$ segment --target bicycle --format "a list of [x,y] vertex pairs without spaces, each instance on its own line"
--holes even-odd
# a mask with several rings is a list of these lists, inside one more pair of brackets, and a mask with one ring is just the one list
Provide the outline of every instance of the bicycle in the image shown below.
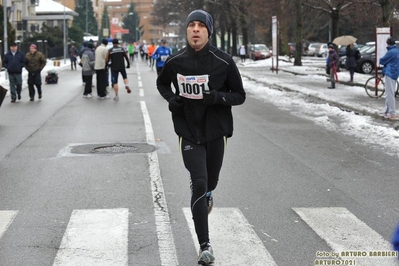
[[[365,84],[365,90],[368,96],[372,98],[377,98],[381,97],[385,93],[385,89],[384,76],[382,73],[379,73],[377,77],[372,77],[367,80]],[[396,80],[395,98],[398,94],[399,86],[399,82],[397,81]]]

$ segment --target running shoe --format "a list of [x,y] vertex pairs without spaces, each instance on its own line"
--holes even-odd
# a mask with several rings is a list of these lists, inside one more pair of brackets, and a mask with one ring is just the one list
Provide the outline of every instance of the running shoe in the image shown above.
[[88,98],[92,98],[94,96],[91,94],[87,94],[86,98],[87,97]]
[[119,96],[117,94],[114,98],[114,101],[119,101]]
[[209,264],[214,262],[215,261],[215,257],[213,255],[213,251],[211,246],[210,243],[205,242],[200,245],[198,260],[198,264],[201,265],[209,265]]
[[396,114],[393,115],[388,113],[384,116],[386,119],[394,120],[398,120],[398,115]]
[[129,87],[130,86],[126,86],[127,93],[131,93],[131,91]]
[[206,197],[208,209],[208,214],[212,211],[213,205],[213,199],[211,191],[209,191],[206,193]]

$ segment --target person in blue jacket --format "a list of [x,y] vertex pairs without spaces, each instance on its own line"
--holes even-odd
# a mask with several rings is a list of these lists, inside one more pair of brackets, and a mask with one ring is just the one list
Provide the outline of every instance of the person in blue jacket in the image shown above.
[[389,37],[386,42],[388,46],[387,47],[387,53],[379,60],[379,64],[383,66],[383,73],[385,76],[385,93],[386,91],[385,107],[382,112],[381,115],[388,119],[397,120],[398,118],[395,109],[395,94],[396,84],[399,74],[399,50],[396,46],[396,41],[393,37]]
[[159,75],[162,70],[163,67],[167,58],[172,54],[172,52],[170,48],[165,45],[167,45],[167,41],[163,39],[161,41],[161,46],[158,46],[154,52],[152,56],[155,61],[156,59],[156,66],[157,74]]
[[11,97],[11,101],[12,103],[16,102],[16,99],[21,100],[22,80],[22,70],[26,63],[26,59],[24,54],[18,50],[18,46],[14,41],[10,45],[10,50],[4,56],[4,67],[7,69],[9,77]]
[[392,241],[393,247],[394,250],[399,252],[399,224],[398,224],[394,233]]

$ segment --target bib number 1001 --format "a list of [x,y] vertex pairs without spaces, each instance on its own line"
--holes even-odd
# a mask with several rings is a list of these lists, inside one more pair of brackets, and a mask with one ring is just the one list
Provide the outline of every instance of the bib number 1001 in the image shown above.
[[201,92],[205,89],[205,85],[204,83],[200,84],[196,83],[191,84],[189,83],[181,83],[181,86],[183,90],[184,95],[185,94],[190,94],[199,95],[203,93]]

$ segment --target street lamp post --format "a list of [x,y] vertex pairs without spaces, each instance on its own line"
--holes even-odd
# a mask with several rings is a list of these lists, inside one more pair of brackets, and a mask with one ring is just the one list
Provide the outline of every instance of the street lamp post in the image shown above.
[[64,64],[66,64],[67,45],[66,42],[66,17],[65,4],[65,0],[64,1],[64,8],[63,12],[64,10],[63,17],[63,38],[64,50],[63,55],[64,53]]
[[7,1],[5,0],[3,0],[3,28],[4,32],[3,37],[4,50],[3,52],[5,55],[7,47],[8,43],[7,25]]

